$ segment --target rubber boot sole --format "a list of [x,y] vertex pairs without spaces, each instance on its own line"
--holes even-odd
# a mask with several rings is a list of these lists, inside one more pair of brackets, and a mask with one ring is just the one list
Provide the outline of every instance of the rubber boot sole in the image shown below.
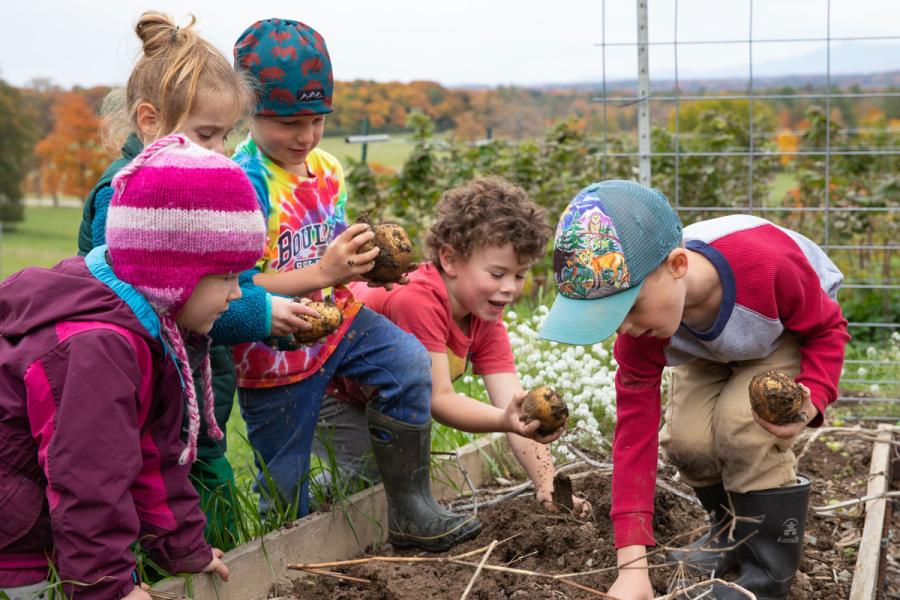
[[454,528],[435,537],[425,537],[406,534],[401,532],[389,531],[388,540],[392,546],[399,548],[419,548],[431,552],[444,552],[459,544],[474,538],[481,532],[482,525],[474,516]]

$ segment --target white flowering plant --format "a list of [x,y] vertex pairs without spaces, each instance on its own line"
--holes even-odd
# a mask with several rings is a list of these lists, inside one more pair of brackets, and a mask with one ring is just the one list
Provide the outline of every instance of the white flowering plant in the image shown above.
[[864,398],[900,398],[900,385],[892,382],[900,381],[900,331],[894,331],[884,344],[864,346],[852,343],[847,347],[845,361],[841,375],[841,389],[843,393]]
[[[612,340],[590,346],[571,346],[539,339],[538,331],[548,311],[545,303],[532,307],[526,302],[520,302],[507,311],[503,317],[520,380],[525,389],[546,385],[555,389],[568,405],[570,413],[567,431],[561,442],[568,441],[586,449],[608,450],[615,417],[615,394],[614,381],[616,366],[611,350]],[[470,441],[474,436],[435,424],[434,450],[447,450]],[[457,392],[482,401],[489,401],[481,378],[467,373],[456,382],[455,388]],[[564,443],[555,443],[551,447],[567,459],[574,458]]]

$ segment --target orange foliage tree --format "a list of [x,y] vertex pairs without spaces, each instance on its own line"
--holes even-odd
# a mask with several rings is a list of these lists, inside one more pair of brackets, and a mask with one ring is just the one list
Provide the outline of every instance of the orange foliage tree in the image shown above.
[[34,149],[40,161],[39,174],[42,191],[57,200],[60,194],[84,197],[100,177],[108,161],[108,157],[101,143],[98,116],[82,94],[75,92],[66,92],[58,96],[53,105],[54,125],[51,131]]

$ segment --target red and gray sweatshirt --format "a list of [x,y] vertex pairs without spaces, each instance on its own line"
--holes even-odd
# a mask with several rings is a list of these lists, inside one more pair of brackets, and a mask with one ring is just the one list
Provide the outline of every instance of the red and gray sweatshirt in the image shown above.
[[772,353],[791,332],[800,338],[800,373],[795,379],[811,390],[811,400],[820,413],[809,426],[821,426],[825,407],[836,399],[845,346],[848,340],[847,323],[835,298],[844,276],[816,244],[795,232],[778,227],[765,219],[746,215],[735,215],[699,222],[683,229],[684,246],[705,256],[717,270],[724,294],[715,323],[708,331],[696,331],[683,323],[673,337],[666,339],[620,335],[615,341],[617,422],[613,446],[614,471],[611,516],[614,526],[616,547],[654,544],[652,521],[661,406],[660,389],[663,368],[701,359],[723,363],[764,358]]
[[62,581],[86,583],[63,585],[69,599],[120,599],[132,591],[135,561],[128,547],[136,540],[162,568],[170,572],[199,572],[213,557],[203,537],[205,519],[188,476],[190,465],[178,465],[182,443],[183,385],[174,360],[161,341],[159,319],[148,303],[129,285],[117,279],[106,261],[104,246],[84,258],[68,258],[51,269],[28,268],[0,283],[0,520],[0,588],[36,583],[47,577],[50,557]]

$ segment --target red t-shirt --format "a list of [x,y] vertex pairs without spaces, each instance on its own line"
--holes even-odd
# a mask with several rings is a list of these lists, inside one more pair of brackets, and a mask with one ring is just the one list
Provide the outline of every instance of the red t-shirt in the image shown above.
[[[440,272],[432,263],[426,263],[408,275],[409,284],[396,286],[390,291],[380,288],[370,288],[363,281],[350,284],[353,296],[372,310],[382,314],[402,329],[414,335],[429,352],[446,352],[449,360],[451,380],[455,380],[465,372],[467,365],[471,360],[474,374],[515,373],[515,365],[506,330],[500,318],[494,321],[486,321],[471,315],[468,334],[462,331],[452,317],[447,289]],[[349,396],[354,400],[363,400],[361,391],[355,386],[340,385],[341,390],[329,390],[340,396]]]

